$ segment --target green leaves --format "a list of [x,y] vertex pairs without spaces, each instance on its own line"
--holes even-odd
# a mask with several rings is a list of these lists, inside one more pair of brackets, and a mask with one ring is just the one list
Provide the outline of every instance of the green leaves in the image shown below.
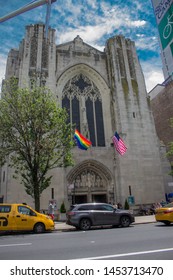
[[15,170],[15,176],[20,175],[21,177],[27,193],[36,199],[36,197],[41,195],[42,191],[50,185],[51,177],[47,176],[48,171],[53,168],[63,166],[68,166],[73,164],[71,150],[73,146],[72,135],[73,134],[71,125],[67,123],[67,114],[65,110],[58,107],[56,102],[50,90],[43,87],[35,87],[31,90],[27,88],[17,88],[17,80],[14,78],[6,83],[3,89],[3,96],[0,102],[0,165],[4,164],[6,158],[10,155],[10,164]]

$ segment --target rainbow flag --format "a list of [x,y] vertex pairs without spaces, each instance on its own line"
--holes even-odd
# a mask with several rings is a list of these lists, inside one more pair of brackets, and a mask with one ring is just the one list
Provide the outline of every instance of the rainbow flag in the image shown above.
[[74,137],[77,143],[78,148],[85,150],[86,150],[92,145],[91,141],[90,141],[87,139],[81,134],[79,132],[76,128],[75,130]]

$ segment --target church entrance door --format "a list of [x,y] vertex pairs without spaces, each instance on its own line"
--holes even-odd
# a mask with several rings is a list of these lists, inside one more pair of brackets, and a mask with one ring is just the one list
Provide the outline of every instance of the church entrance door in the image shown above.
[[106,194],[94,194],[96,195],[92,195],[92,201],[94,202],[107,203],[107,199]]
[[110,188],[112,185],[112,178],[110,173],[106,166],[94,160],[87,160],[82,162],[78,165],[72,169],[67,178],[67,185],[73,187],[68,188],[68,194],[69,200],[71,204],[77,204],[97,202],[98,203],[106,203],[111,200],[110,197]]
[[78,204],[87,203],[87,195],[73,195],[72,198],[72,203],[74,204]]

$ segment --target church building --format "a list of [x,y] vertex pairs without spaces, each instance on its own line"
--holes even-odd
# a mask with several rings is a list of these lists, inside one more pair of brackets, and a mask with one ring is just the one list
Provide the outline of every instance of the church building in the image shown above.
[[[5,79],[16,76],[20,87],[31,86],[34,77],[36,77],[38,86],[43,85],[49,88],[55,96],[59,105],[66,108],[69,114],[69,122],[75,124],[78,131],[92,142],[92,146],[86,151],[74,147],[72,151],[74,158],[75,165],[67,168],[56,168],[51,171],[52,177],[51,186],[42,193],[41,200],[41,209],[47,209],[50,200],[54,200],[59,208],[63,200],[67,209],[71,203],[98,202],[105,202],[115,204],[119,202],[124,205],[126,198],[131,205],[149,204],[160,201],[165,198],[164,179],[160,154],[160,144],[157,137],[149,99],[147,95],[143,73],[138,59],[134,42],[122,35],[113,37],[107,40],[104,51],[100,51],[87,44],[78,36],[71,41],[59,45],[55,44],[55,30],[49,27],[48,38],[44,38],[45,28],[44,24],[27,25],[25,37],[21,42],[18,49],[11,49],[8,56]],[[11,170],[7,163],[1,170],[1,181],[0,196],[4,196],[4,202],[25,202],[34,207],[33,199],[26,194],[23,186],[13,178]],[[113,144],[112,138],[116,130],[127,146],[127,152],[123,155],[118,154]]]

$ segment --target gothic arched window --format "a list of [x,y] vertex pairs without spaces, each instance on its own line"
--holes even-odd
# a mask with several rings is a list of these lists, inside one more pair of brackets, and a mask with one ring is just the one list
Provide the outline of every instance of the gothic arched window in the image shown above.
[[69,122],[73,123],[80,132],[85,136],[91,140],[93,146],[105,146],[105,140],[103,119],[102,104],[101,95],[98,89],[94,83],[87,77],[81,74],[75,76],[70,80],[68,81],[63,90],[62,97],[62,107],[67,109],[69,116]]

